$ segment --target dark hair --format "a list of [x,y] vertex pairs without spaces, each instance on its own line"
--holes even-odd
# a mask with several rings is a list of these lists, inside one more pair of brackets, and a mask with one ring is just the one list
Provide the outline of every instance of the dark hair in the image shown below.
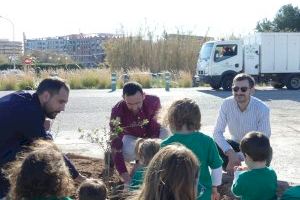
[[254,161],[265,161],[269,158],[272,151],[269,140],[266,136],[259,132],[254,132],[254,131],[246,134],[241,141],[240,146],[241,151],[245,154],[246,154]]
[[134,95],[138,92],[141,92],[139,93],[143,94],[142,86],[139,83],[135,82],[127,82],[123,87],[123,96],[130,96]]
[[78,192],[79,200],[105,200],[107,197],[107,190],[105,184],[102,182],[104,181],[93,179],[88,179],[82,183],[79,187]]
[[14,169],[11,169],[11,174],[8,176],[10,181],[11,187],[10,193],[9,195],[12,200],[27,199],[42,198],[50,196],[59,197],[64,197],[71,196],[74,188],[73,181],[70,174],[68,169],[65,164],[62,154],[54,149],[50,148],[45,149],[39,149],[30,153],[23,159],[11,166]]
[[237,81],[239,81],[248,80],[248,81],[250,88],[253,88],[255,84],[255,80],[254,79],[251,75],[245,73],[242,73],[238,74],[234,77],[233,82],[233,83]]
[[201,114],[200,109],[196,102],[194,100],[187,98],[183,98],[185,99],[174,101],[168,110],[167,115],[167,123],[172,131],[177,131],[182,129],[185,124],[187,129],[192,131],[199,130],[201,126]]
[[46,91],[47,91],[51,94],[58,94],[61,88],[63,88],[67,91],[69,92],[69,87],[65,82],[65,81],[57,77],[50,77],[52,78],[47,78],[41,81],[39,85],[38,86],[36,93],[39,95],[40,95]]

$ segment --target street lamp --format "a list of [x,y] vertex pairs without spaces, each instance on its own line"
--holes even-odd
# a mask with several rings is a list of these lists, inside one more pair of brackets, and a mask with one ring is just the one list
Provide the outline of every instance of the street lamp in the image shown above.
[[13,51],[12,55],[13,53],[12,57],[14,69],[15,69],[15,30],[14,23],[8,18],[4,17],[0,15],[0,18],[2,18],[6,20],[11,23],[12,27],[12,33],[13,39],[12,37],[13,47]]

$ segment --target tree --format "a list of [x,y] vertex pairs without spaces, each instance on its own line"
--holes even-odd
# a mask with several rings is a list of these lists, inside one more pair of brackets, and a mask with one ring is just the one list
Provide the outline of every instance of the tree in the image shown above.
[[258,22],[256,28],[257,31],[260,32],[270,32],[275,31],[275,28],[273,22],[272,22],[269,20],[265,18],[265,19],[262,20],[262,22]]
[[300,31],[300,9],[299,11],[298,7],[294,7],[290,4],[286,4],[288,5],[284,5],[278,12],[275,18],[274,19],[274,23],[279,31],[283,31],[294,32]]
[[262,19],[264,20],[258,22],[256,28],[257,32],[272,32],[270,31],[279,32],[296,32],[300,31],[300,11],[297,6],[293,8],[292,4],[289,4],[282,6],[277,13],[273,21],[267,20],[269,19]]

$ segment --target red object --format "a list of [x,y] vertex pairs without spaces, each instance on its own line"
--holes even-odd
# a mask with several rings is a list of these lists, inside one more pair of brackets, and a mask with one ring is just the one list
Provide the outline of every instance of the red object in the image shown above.
[[25,58],[24,63],[28,65],[31,65],[32,63],[32,59],[28,58]]

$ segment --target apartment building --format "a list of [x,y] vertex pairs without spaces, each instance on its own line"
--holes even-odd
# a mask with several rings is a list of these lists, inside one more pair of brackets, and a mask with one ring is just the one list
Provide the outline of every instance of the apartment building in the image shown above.
[[28,52],[37,50],[42,52],[47,51],[69,55],[73,61],[84,66],[89,67],[97,66],[100,63],[104,62],[104,50],[102,46],[104,41],[115,36],[114,34],[100,33],[94,34],[75,34],[64,36],[52,37],[33,39],[26,39],[24,36],[24,49],[25,53]]
[[0,39],[0,54],[5,56],[9,58],[12,58],[14,55],[16,58],[22,56],[22,42],[14,41],[10,41],[6,39]]

